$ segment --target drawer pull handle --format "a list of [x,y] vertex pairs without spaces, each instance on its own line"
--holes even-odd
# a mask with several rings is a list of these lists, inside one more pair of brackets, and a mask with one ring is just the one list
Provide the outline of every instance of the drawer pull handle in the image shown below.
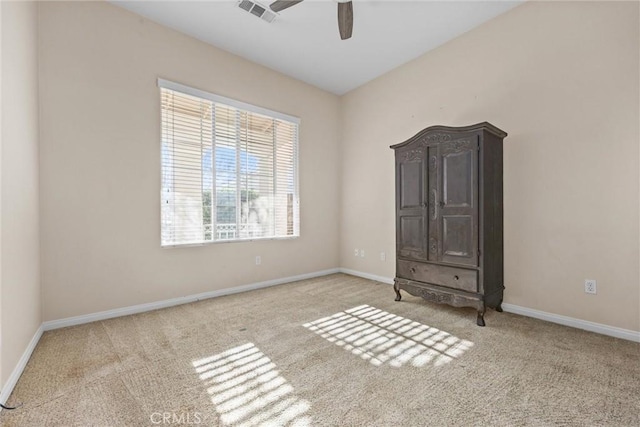
[[415,267],[411,267],[410,269],[411,273],[415,273],[416,272],[416,268]]
[[459,280],[459,276],[458,275],[454,275],[454,279],[457,280]]

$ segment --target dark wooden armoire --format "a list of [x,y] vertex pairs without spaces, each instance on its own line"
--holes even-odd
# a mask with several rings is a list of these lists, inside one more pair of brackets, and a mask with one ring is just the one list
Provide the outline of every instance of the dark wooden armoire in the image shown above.
[[502,312],[503,288],[503,140],[508,134],[488,122],[462,127],[431,126],[404,142],[390,147],[395,150],[396,180],[396,273],[394,288],[397,302],[401,299],[400,289],[433,302],[448,304],[457,307],[472,307],[478,310],[477,324],[483,327],[486,306]]

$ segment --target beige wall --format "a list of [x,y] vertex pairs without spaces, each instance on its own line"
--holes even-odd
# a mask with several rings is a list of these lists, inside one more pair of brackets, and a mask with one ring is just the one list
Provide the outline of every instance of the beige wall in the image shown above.
[[4,386],[5,382],[4,373],[2,366],[3,359],[2,354],[4,352],[4,348],[2,344],[2,258],[1,254],[2,240],[2,229],[1,225],[2,217],[2,153],[3,138],[2,115],[3,117],[2,108],[2,78],[3,74],[2,43],[3,38],[2,11],[3,9],[2,2],[0,2],[0,391]]
[[0,166],[1,175],[0,252],[1,263],[0,286],[0,297],[1,369],[0,384],[4,384],[41,324],[41,303],[39,257],[38,180],[38,98],[37,55],[37,8],[35,3],[19,2],[1,2],[2,15],[2,87],[1,110],[2,156]]
[[[487,120],[509,133],[504,145],[505,281],[505,302],[636,331],[640,330],[639,233],[638,226],[639,116],[639,15],[637,2],[528,2],[431,52],[346,95],[342,101],[342,174],[341,263],[344,267],[388,277],[394,276],[394,258],[379,261],[378,251],[394,254],[394,224],[393,153],[387,146],[407,139],[426,126],[438,124],[460,126]],[[585,278],[598,280],[598,295],[584,294]],[[353,248],[365,248],[366,258],[354,258]]]
[[[49,2],[40,4],[41,166],[42,263],[44,320],[52,320],[333,268],[338,265],[338,135],[338,97],[252,63],[161,26],[112,5],[100,2],[66,3]],[[301,118],[300,155],[301,238],[290,240],[215,244],[199,247],[160,249],[160,112],[157,76]],[[254,265],[256,255],[263,257],[261,266]]]

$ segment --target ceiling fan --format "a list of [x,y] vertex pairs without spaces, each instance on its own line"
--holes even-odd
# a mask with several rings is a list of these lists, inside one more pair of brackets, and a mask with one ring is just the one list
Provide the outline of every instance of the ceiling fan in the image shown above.
[[[353,22],[353,10],[352,1],[342,1],[338,0],[338,24],[340,36],[342,40],[348,39],[352,36]],[[269,5],[270,9],[275,12],[279,12],[295,5],[303,1],[303,0],[277,0]]]

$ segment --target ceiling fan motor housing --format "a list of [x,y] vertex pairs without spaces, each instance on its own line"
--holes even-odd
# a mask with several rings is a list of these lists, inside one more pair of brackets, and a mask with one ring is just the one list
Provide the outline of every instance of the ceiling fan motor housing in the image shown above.
[[[338,21],[339,33],[342,40],[351,39],[353,27],[353,4],[351,0],[336,0],[338,8]],[[277,0],[270,4],[269,8],[274,12],[280,12],[302,2],[304,0]],[[250,0],[243,0],[240,4],[247,2],[249,4]]]

